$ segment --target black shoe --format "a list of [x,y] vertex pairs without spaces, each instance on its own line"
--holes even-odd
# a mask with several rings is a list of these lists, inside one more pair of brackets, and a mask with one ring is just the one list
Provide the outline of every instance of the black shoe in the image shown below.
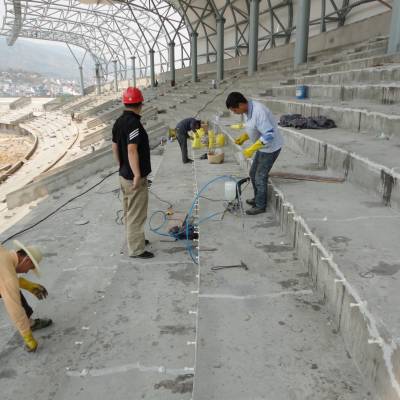
[[246,202],[247,204],[253,207],[257,206],[256,205],[255,199],[254,198],[252,199],[247,199]]
[[249,215],[255,215],[260,214],[265,212],[267,210],[264,208],[252,207],[251,209],[247,210],[246,209],[246,214]]
[[153,253],[148,251],[145,251],[139,255],[135,256],[131,256],[131,258],[132,258],[149,259],[154,257],[154,254]]
[[150,244],[150,241],[146,239],[145,240],[145,244],[146,246]]
[[193,160],[191,159],[187,159],[184,163],[184,164],[189,163],[193,163]]
[[31,330],[34,331],[38,330],[43,329],[51,325],[54,322],[50,319],[43,318],[39,319],[39,318],[33,320],[33,324],[31,326]]

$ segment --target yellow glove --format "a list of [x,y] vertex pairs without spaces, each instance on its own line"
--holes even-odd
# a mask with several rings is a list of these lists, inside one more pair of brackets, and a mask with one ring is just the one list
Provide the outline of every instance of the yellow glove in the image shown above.
[[239,124],[234,124],[229,127],[232,129],[243,129],[244,126],[243,123],[237,123]]
[[243,134],[236,138],[235,140],[235,144],[240,145],[241,145],[249,139],[249,137],[247,133],[243,133]]
[[47,297],[48,293],[45,287],[39,284],[30,281],[24,278],[20,277],[19,280],[19,285],[21,289],[24,289],[28,291],[34,295],[40,300],[41,300]]
[[264,146],[260,140],[257,140],[254,144],[243,150],[243,155],[247,158],[251,158],[255,152],[263,147],[265,147]]
[[32,332],[27,333],[29,334],[23,335],[23,339],[25,344],[25,347],[28,352],[35,352],[38,346],[38,344],[34,337],[33,338]]

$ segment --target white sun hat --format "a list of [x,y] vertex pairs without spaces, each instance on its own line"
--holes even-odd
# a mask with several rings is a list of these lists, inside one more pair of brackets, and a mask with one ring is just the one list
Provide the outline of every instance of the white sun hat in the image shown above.
[[22,250],[25,252],[32,262],[34,266],[33,272],[38,276],[40,276],[40,273],[39,264],[43,258],[43,255],[41,251],[38,247],[34,246],[26,246],[17,240],[12,241],[17,248],[19,248],[16,250]]

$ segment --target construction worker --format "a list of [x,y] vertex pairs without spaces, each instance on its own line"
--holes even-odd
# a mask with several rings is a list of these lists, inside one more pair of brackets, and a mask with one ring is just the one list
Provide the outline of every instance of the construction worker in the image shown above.
[[187,139],[189,138],[188,131],[194,131],[201,128],[201,121],[194,118],[187,118],[182,120],[177,124],[176,129],[176,136],[181,149],[182,157],[182,161],[184,164],[193,162],[194,161],[188,158]]
[[257,215],[266,211],[267,203],[267,192],[268,174],[280,153],[283,143],[283,139],[280,133],[275,119],[270,110],[260,102],[252,100],[247,100],[240,92],[231,92],[226,99],[226,107],[234,113],[245,116],[245,124],[247,133],[240,135],[235,141],[236,144],[241,145],[250,138],[253,144],[242,152],[246,157],[250,158],[255,154],[250,171],[250,176],[254,192],[254,198],[245,201],[253,207],[245,212],[249,215]]
[[7,313],[20,333],[24,341],[26,349],[30,352],[36,351],[38,344],[33,336],[32,331],[44,328],[52,324],[52,319],[31,319],[33,312],[20,290],[21,289],[27,290],[41,300],[47,297],[47,290],[41,285],[20,277],[16,274],[27,273],[31,270],[38,275],[39,273],[39,264],[42,259],[42,252],[37,248],[32,246],[26,247],[18,241],[14,241],[15,245],[19,248],[15,251],[10,251],[0,245],[0,295],[4,303]]
[[129,87],[123,92],[122,101],[125,106],[124,112],[116,121],[112,130],[112,148],[114,156],[119,165],[119,171],[121,191],[123,196],[124,219],[126,226],[128,253],[130,257],[145,259],[154,257],[154,254],[145,250],[145,246],[149,242],[145,240],[144,225],[147,217],[148,201],[148,182],[147,177],[151,171],[150,151],[148,134],[141,123],[141,113],[144,100],[142,93],[138,88],[133,87]]

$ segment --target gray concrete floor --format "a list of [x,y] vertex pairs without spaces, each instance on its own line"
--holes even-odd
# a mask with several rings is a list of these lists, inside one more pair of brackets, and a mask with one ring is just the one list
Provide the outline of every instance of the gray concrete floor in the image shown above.
[[[116,175],[32,230],[18,238],[25,243],[33,242],[43,248],[46,257],[43,263],[43,283],[49,290],[48,300],[38,303],[28,294],[29,301],[35,306],[35,315],[52,317],[54,326],[35,334],[40,346],[36,354],[28,354],[23,350],[22,341],[10,325],[3,309],[0,315],[1,336],[0,343],[0,393],[3,400],[40,398],[53,400],[109,398],[118,399],[191,399],[194,362],[194,346],[187,344],[195,338],[195,321],[189,312],[197,301],[193,292],[197,287],[196,272],[181,243],[166,243],[164,239],[149,233],[150,247],[157,257],[147,262],[137,262],[120,253],[124,243],[123,227],[115,223],[116,213],[122,206],[113,190],[119,187]],[[176,209],[187,210],[193,194],[191,170],[176,163],[177,153],[176,146],[169,146],[154,181],[152,190],[176,205]],[[52,198],[45,200],[13,230],[18,229],[43,216],[66,200],[99,180],[98,176],[67,189]],[[149,212],[159,209],[166,209],[165,205],[151,195]]]

